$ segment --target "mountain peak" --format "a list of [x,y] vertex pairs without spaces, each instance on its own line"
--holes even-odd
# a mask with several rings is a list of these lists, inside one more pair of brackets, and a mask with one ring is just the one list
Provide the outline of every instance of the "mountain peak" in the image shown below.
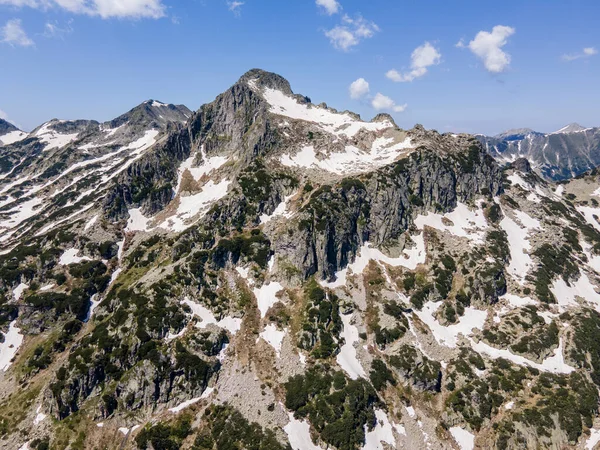
[[580,132],[586,130],[586,128],[576,123],[572,123],[550,134],[564,134]]
[[289,82],[286,79],[279,75],[274,73],[265,71],[261,69],[252,69],[241,77],[238,83],[251,83],[255,86],[261,88],[268,88],[280,91],[288,95],[294,95]]
[[3,135],[12,132],[16,131],[20,131],[18,128],[11,123],[3,119],[0,119],[0,135]]
[[493,137],[504,139],[505,139],[509,137],[522,137],[526,136],[530,134],[536,134],[537,132],[532,129],[528,128],[519,128],[515,129],[511,129],[503,132]]
[[136,106],[126,113],[109,122],[111,128],[116,128],[126,123],[135,124],[141,124],[145,125],[150,123],[157,127],[164,125],[168,122],[185,122],[191,116],[192,112],[184,105],[177,105],[164,103],[153,99],[149,99]]

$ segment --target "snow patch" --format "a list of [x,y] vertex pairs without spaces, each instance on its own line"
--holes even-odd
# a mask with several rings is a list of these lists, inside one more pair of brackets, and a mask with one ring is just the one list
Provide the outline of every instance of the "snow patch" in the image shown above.
[[556,279],[550,289],[556,298],[559,306],[564,307],[577,304],[576,297],[580,297],[590,303],[594,304],[595,308],[600,312],[600,294],[597,293],[595,287],[590,281],[588,277],[584,272],[580,270],[580,276],[577,281],[571,281],[570,286],[561,278]]
[[499,225],[507,234],[511,257],[508,271],[515,279],[519,284],[523,285],[527,274],[533,266],[533,260],[527,252],[532,248],[527,236],[530,230],[537,229],[541,229],[539,221],[520,211],[514,211],[517,219],[521,222],[522,226],[506,215],[506,213]]
[[169,409],[168,411],[169,411],[176,414],[180,412],[190,406],[200,401],[200,400],[208,398],[212,393],[214,389],[215,388],[207,387],[200,397],[199,397],[183,402],[177,406]]
[[428,326],[437,342],[442,345],[452,348],[456,347],[458,342],[458,338],[461,334],[466,337],[472,334],[473,328],[482,329],[487,317],[487,312],[470,307],[465,308],[464,314],[460,318],[458,323],[444,327],[436,320],[435,315],[438,309],[442,306],[443,302],[429,302],[419,311],[414,311],[420,320]]
[[[419,229],[423,229],[425,225],[444,232],[448,232],[456,236],[466,238],[477,244],[484,244],[485,230],[488,226],[483,211],[479,204],[477,209],[473,211],[464,203],[459,202],[456,207],[452,212],[444,214],[429,213],[426,215],[419,215],[415,220],[415,224]],[[446,224],[449,219],[453,225]]]
[[59,260],[59,265],[65,265],[76,264],[80,263],[84,261],[88,261],[91,259],[85,256],[81,257],[78,256],[79,250],[75,248],[70,249],[65,251],[61,256]]
[[95,215],[88,221],[84,227],[84,231],[86,231],[92,227],[97,221],[99,217],[99,215]]
[[16,327],[16,319],[9,324],[9,330],[4,336],[4,342],[0,343],[0,371],[6,372],[12,363],[11,361],[15,356],[19,348],[23,342],[24,336],[20,333],[20,329]]
[[293,450],[321,450],[321,448],[313,443],[310,434],[310,426],[308,422],[299,420],[295,418],[293,413],[287,413],[290,421],[283,429],[288,436],[288,440]]
[[416,245],[410,249],[405,249],[402,256],[395,258],[389,257],[376,248],[372,248],[370,243],[365,243],[361,248],[354,262],[341,271],[336,272],[336,280],[331,282],[320,282],[324,287],[333,288],[345,286],[349,272],[350,271],[354,274],[361,274],[368,265],[371,260],[390,265],[394,267],[402,266],[410,270],[414,270],[418,265],[425,263],[426,254],[423,234],[412,237]]
[[296,194],[292,194],[285,197],[283,201],[278,205],[271,215],[264,214],[260,216],[260,224],[266,224],[271,220],[276,217],[281,216],[288,218],[292,217],[293,214],[288,211],[288,204],[291,199]]
[[385,450],[382,444],[383,442],[393,447],[396,447],[396,440],[393,433],[394,428],[385,412],[375,408],[375,413],[377,421],[375,428],[369,432],[365,424],[365,445],[363,446],[363,450]]
[[159,226],[165,229],[177,232],[184,231],[190,224],[185,224],[188,220],[201,213],[206,213],[212,204],[224,197],[227,193],[231,181],[225,180],[215,184],[211,179],[203,188],[201,192],[193,195],[180,197],[178,208],[174,216],[167,219]]
[[286,334],[286,330],[280,332],[274,324],[270,324],[265,327],[264,332],[261,332],[259,336],[274,348],[278,359],[280,357],[283,340]]
[[345,175],[359,173],[367,171],[393,163],[398,157],[406,153],[406,151],[413,148],[410,138],[407,138],[400,142],[387,145],[382,145],[381,139],[377,139],[369,151],[362,150],[354,146],[347,146],[343,152],[331,152],[328,154],[317,154],[313,146],[305,146],[298,153],[293,156],[286,154],[279,159],[282,165],[289,167],[316,168],[340,175]]
[[234,335],[239,331],[241,327],[242,319],[230,317],[225,317],[217,322],[217,320],[212,312],[203,306],[186,298],[181,303],[189,306],[192,311],[192,313],[203,320],[196,326],[201,329],[205,329],[209,325],[213,324],[228,331]]
[[27,133],[20,131],[16,130],[8,133],[4,135],[0,136],[0,145],[10,145],[17,142],[24,140],[28,135]]
[[129,209],[129,218],[127,222],[127,227],[123,230],[127,232],[140,231],[144,231],[142,232],[148,231],[148,223],[151,219],[146,217],[142,214],[140,209]]
[[492,347],[481,341],[477,343],[472,342],[472,347],[477,353],[485,354],[493,359],[503,358],[511,361],[518,365],[533,367],[541,371],[559,374],[568,374],[576,370],[576,369],[565,363],[563,353],[563,341],[561,337],[559,341],[559,346],[555,350],[553,356],[549,357],[540,364],[515,354],[505,349],[497,349]]
[[463,428],[457,427],[451,427],[449,430],[452,435],[456,441],[461,450],[472,450],[475,448],[474,443],[475,436],[471,433]]
[[[379,131],[393,127],[392,123],[388,121],[376,122],[364,122],[359,120],[347,113],[335,113],[325,108],[309,104],[301,104],[295,99],[278,90],[265,88],[262,93],[265,99],[269,104],[271,113],[295,119],[316,123],[323,129],[329,133],[354,137],[362,128],[371,131]],[[256,89],[256,85],[249,84],[252,89]]]
[[24,291],[29,288],[29,285],[22,283],[21,283],[14,289],[13,290],[13,296],[16,301],[18,301],[21,297]]
[[345,340],[345,342],[336,358],[338,364],[348,375],[351,379],[355,380],[359,378],[359,377],[366,378],[366,374],[363,368],[357,358],[357,352],[354,344],[359,341],[359,335],[358,328],[354,325],[351,322],[352,315],[343,315],[342,313],[341,318],[344,326],[340,336]]
[[277,282],[271,282],[264,285],[259,288],[254,288],[253,292],[257,299],[259,309],[261,314],[261,318],[264,318],[269,309],[280,300],[276,296],[279,292],[283,290],[283,286]]

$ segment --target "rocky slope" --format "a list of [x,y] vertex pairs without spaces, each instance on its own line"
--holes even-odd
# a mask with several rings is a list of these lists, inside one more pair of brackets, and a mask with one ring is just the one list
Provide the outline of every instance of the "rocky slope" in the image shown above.
[[253,69],[214,101],[194,112],[150,100],[110,123],[51,121],[0,152],[7,163],[0,182],[2,242],[0,264],[0,444],[3,448],[278,449],[420,449],[593,448],[600,440],[599,400],[600,374],[600,294],[596,291],[600,275],[600,180],[595,172],[558,185],[540,178],[524,158],[502,168],[473,136],[441,134],[418,127],[402,131],[384,114],[367,123],[351,112],[340,112],[294,93],[286,80],[277,75]]
[[526,158],[541,175],[548,179],[558,181],[573,178],[600,165],[600,128],[585,128],[577,124],[571,124],[553,133],[545,134],[526,129],[511,130],[493,137],[478,136],[479,140],[483,143],[488,151],[501,163],[512,162],[519,158]]

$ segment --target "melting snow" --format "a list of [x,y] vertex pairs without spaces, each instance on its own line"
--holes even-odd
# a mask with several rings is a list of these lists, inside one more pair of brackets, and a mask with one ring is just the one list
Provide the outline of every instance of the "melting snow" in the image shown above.
[[[484,231],[488,226],[483,212],[480,206],[474,211],[470,210],[467,205],[459,202],[453,211],[444,215],[433,213],[429,213],[426,215],[419,215],[415,220],[416,225],[420,230],[426,225],[441,231],[446,231],[456,236],[468,238],[474,243],[483,245],[485,232]],[[447,225],[444,219],[452,221],[452,225]]]
[[347,146],[344,152],[332,152],[327,155],[322,155],[318,156],[313,146],[304,146],[295,156],[284,155],[280,158],[280,162],[285,166],[292,167],[316,168],[335,173],[339,175],[344,174],[360,173],[393,163],[400,155],[404,154],[406,150],[413,148],[410,139],[406,138],[404,141],[394,144],[382,145],[381,140],[376,140],[373,145],[370,151],[364,151],[354,146]]
[[83,261],[88,261],[91,259],[85,256],[81,257],[77,256],[79,254],[79,250],[75,248],[70,249],[65,251],[61,256],[59,260],[59,265],[64,265],[77,264]]
[[449,429],[449,430],[452,435],[458,444],[461,450],[472,450],[475,448],[474,443],[475,436],[471,433],[464,429],[459,427],[453,427]]
[[412,236],[416,245],[410,249],[405,249],[402,256],[395,258],[390,257],[384,254],[379,250],[371,247],[371,244],[367,242],[361,248],[354,262],[341,271],[336,272],[336,280],[332,282],[320,282],[323,286],[331,288],[345,286],[349,270],[355,274],[361,274],[368,265],[371,260],[388,264],[394,267],[402,266],[410,270],[414,270],[419,264],[425,263],[426,252],[423,235]]
[[321,450],[321,448],[313,443],[310,434],[310,426],[308,422],[295,419],[293,412],[288,414],[290,422],[283,428],[287,435],[290,444],[293,450]]
[[357,352],[354,344],[359,341],[359,333],[357,327],[351,323],[351,319],[352,315],[340,315],[344,326],[340,336],[345,339],[345,342],[336,358],[338,364],[348,375],[351,379],[355,380],[361,377],[366,378],[366,374],[363,368],[357,358]]
[[202,156],[203,163],[198,167],[192,167],[196,156],[192,155],[181,164],[178,171],[178,179],[177,186],[175,190],[176,195],[179,192],[184,174],[186,170],[190,172],[195,181],[199,181],[204,175],[207,175],[223,166],[228,160],[228,158],[220,156],[208,157],[207,156],[204,150],[204,146],[202,146],[200,151]]
[[212,324],[216,325],[219,327],[227,330],[232,334],[236,334],[241,328],[242,319],[230,317],[225,317],[218,322],[212,312],[203,306],[186,298],[181,303],[188,305],[192,311],[193,314],[201,318],[203,320],[197,325],[201,330]]
[[588,450],[593,450],[595,446],[599,443],[600,443],[600,430],[594,428],[590,430],[590,436],[587,440],[585,444],[585,449]]
[[523,188],[524,190],[529,191],[532,189],[532,186],[527,182],[517,173],[513,173],[507,177],[509,181],[510,181],[512,185],[517,185]]
[[261,318],[264,318],[269,309],[280,300],[276,296],[279,292],[283,290],[283,286],[277,282],[271,282],[264,285],[259,288],[254,288],[253,292],[257,299],[259,309],[261,314]]
[[148,223],[151,219],[146,217],[142,214],[140,209],[129,209],[129,218],[127,222],[127,225],[124,231],[128,232],[137,231],[148,231]]
[[186,408],[200,401],[200,400],[208,398],[212,393],[214,389],[215,388],[207,387],[200,397],[195,398],[184,402],[175,407],[169,409],[170,412],[174,413],[178,413],[185,409]]
[[507,234],[511,257],[510,263],[508,269],[509,273],[522,285],[524,284],[526,275],[533,266],[533,260],[527,252],[532,248],[527,236],[530,230],[535,229],[540,229],[540,225],[537,220],[520,211],[515,211],[515,214],[523,226],[522,227],[506,215],[504,217],[500,223],[500,226]]
[[47,416],[47,415],[41,412],[42,405],[41,407],[41,405],[37,408],[36,413],[36,417],[34,418],[33,425],[37,425],[43,421],[44,421]]
[[16,130],[18,131],[13,131],[1,136],[0,137],[0,144],[5,145],[9,145],[20,141],[25,139],[28,135],[27,133],[20,131]]
[[23,292],[30,287],[29,286],[29,285],[22,283],[21,283],[14,289],[13,290],[13,295],[14,299],[18,301],[21,297]]
[[586,301],[594,304],[596,309],[600,311],[600,295],[596,292],[595,287],[590,281],[588,277],[584,272],[580,270],[580,276],[578,280],[570,282],[570,286],[561,278],[556,279],[550,289],[555,296],[559,305],[563,307],[577,304],[576,297],[581,297]]
[[563,353],[563,341],[561,337],[559,345],[555,350],[553,356],[547,358],[540,364],[515,354],[505,349],[497,349],[492,347],[481,341],[477,343],[472,342],[472,348],[479,353],[485,354],[494,359],[503,358],[511,361],[519,365],[533,367],[541,371],[550,372],[560,374],[569,374],[576,369],[565,363]]
[[162,223],[159,227],[178,232],[184,231],[188,227],[185,222],[200,213],[205,213],[214,202],[224,197],[227,193],[228,188],[231,183],[227,180],[223,180],[216,184],[211,179],[203,188],[201,192],[190,196],[183,196],[179,198],[179,205],[175,216],[169,218]]
[[442,306],[442,302],[429,302],[419,311],[414,312],[420,319],[424,323],[429,327],[437,342],[448,347],[452,348],[456,347],[460,333],[466,337],[472,334],[472,328],[482,329],[487,317],[487,312],[476,309],[472,307],[465,308],[465,312],[460,318],[458,323],[444,327],[436,320],[435,315],[436,311]]
[[288,211],[288,203],[295,194],[291,194],[284,199],[276,208],[271,215],[264,214],[260,216],[260,223],[263,224],[267,223],[271,220],[276,217],[281,216],[288,218],[294,215]]
[[[270,112],[294,119],[316,123],[322,127],[326,132],[352,137],[358,133],[362,128],[371,131],[378,131],[394,127],[392,123],[388,121],[378,122],[364,122],[346,113],[335,113],[327,109],[312,105],[298,103],[296,99],[291,97],[280,91],[275,89],[265,88],[262,93],[265,99],[270,105]],[[255,85],[250,84],[251,88],[256,89]]]
[[43,151],[47,151],[56,148],[61,148],[65,146],[78,138],[79,133],[69,134],[62,134],[50,128],[51,122],[45,124],[36,132],[35,136],[39,138],[43,142],[47,145],[46,146]]
[[597,219],[600,215],[600,208],[589,207],[585,206],[577,206],[576,209],[583,215],[585,219],[589,224],[593,226],[600,232],[600,224]]
[[363,450],[385,450],[382,444],[383,442],[393,447],[396,447],[396,441],[393,432],[393,427],[388,418],[387,414],[383,410],[376,409],[375,413],[377,421],[375,428],[371,431],[367,431],[367,427],[365,424],[365,445],[363,446]]
[[23,341],[24,336],[20,333],[20,329],[16,327],[16,319],[10,323],[8,332],[4,336],[4,342],[0,343],[0,371],[7,371],[11,364],[11,361],[16,354]]
[[99,217],[98,215],[95,215],[87,222],[84,228],[84,231],[86,231],[94,225],[97,221]]
[[273,347],[275,351],[278,359],[280,356],[283,340],[287,331],[279,331],[274,324],[270,324],[265,327],[264,331],[260,333],[260,338],[262,338],[269,344]]

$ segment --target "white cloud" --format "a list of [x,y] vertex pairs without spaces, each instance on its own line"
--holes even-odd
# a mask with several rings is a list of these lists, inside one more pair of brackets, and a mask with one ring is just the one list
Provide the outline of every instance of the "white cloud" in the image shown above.
[[428,42],[425,42],[424,44],[418,47],[412,52],[411,59],[411,70],[405,73],[401,73],[394,69],[387,72],[386,76],[393,81],[398,82],[410,82],[425,75],[428,71],[428,67],[439,64],[441,60],[441,53],[432,45]]
[[597,54],[598,54],[598,50],[596,48],[592,47],[588,47],[583,49],[582,53],[564,54],[561,58],[566,61],[571,61],[584,58],[588,58]]
[[53,23],[47,22],[44,26],[44,31],[42,34],[43,37],[50,38],[57,38],[64,39],[64,36],[73,32],[72,24],[72,20],[69,20],[65,26],[61,26],[58,22]]
[[22,28],[20,19],[12,19],[7,22],[0,30],[0,42],[6,43],[15,46],[22,46],[24,47],[33,46],[34,44],[33,40],[30,39]]
[[238,17],[241,13],[241,8],[245,3],[246,2],[236,1],[228,1],[227,3],[229,11],[233,12]]
[[331,43],[337,50],[348,51],[353,47],[359,44],[362,40],[370,38],[381,29],[373,22],[366,20],[361,15],[353,19],[346,14],[342,19],[342,24],[330,30],[326,31],[325,35],[329,38]]
[[388,97],[378,92],[373,99],[371,103],[373,108],[379,111],[385,111],[402,112],[406,109],[408,105],[406,104],[401,105],[397,105],[395,101]]
[[[508,26],[496,25],[491,32],[484,31],[480,31],[468,45],[468,49],[483,61],[485,67],[489,72],[496,73],[500,73],[507,69],[511,61],[511,56],[501,49],[507,44],[507,39],[515,33],[515,29]],[[465,46],[460,40],[456,47]]]
[[350,96],[353,99],[358,99],[362,98],[367,95],[370,91],[370,87],[368,82],[363,78],[359,78],[352,83],[349,88]]
[[157,19],[165,16],[165,7],[162,3],[162,0],[0,0],[0,4],[9,5],[19,7],[29,7],[38,9],[57,8],[61,8],[71,13],[78,14],[83,14],[91,16],[98,16],[105,19],[112,18],[150,18]]
[[328,15],[332,15],[336,14],[341,10],[341,6],[340,3],[335,0],[316,0],[316,4],[320,7],[322,7]]
[[4,111],[0,109],[0,119],[4,120],[8,120],[8,116]]

